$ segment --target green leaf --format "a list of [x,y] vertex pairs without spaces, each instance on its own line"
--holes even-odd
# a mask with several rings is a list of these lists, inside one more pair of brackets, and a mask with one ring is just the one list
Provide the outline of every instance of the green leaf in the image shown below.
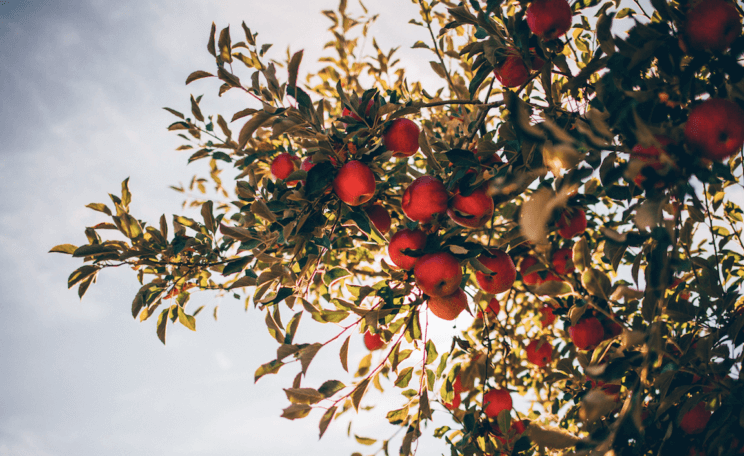
[[310,200],[314,199],[322,193],[323,193],[333,180],[335,176],[335,167],[330,162],[326,161],[317,164],[310,169],[307,174],[307,181],[305,189],[305,197]]
[[111,216],[112,214],[111,210],[104,204],[102,203],[91,203],[85,206],[99,212],[101,212]]
[[81,281],[96,273],[100,269],[94,266],[88,265],[84,265],[76,270],[69,276],[68,281],[68,289],[76,284]]
[[403,369],[396,379],[394,384],[398,387],[403,388],[407,387],[412,377],[413,371],[413,367],[408,367]]
[[122,183],[122,192],[121,203],[124,209],[128,210],[129,205],[131,202],[131,194],[128,188],[128,184],[129,178],[126,178]]
[[436,348],[432,340],[428,340],[426,344],[427,355],[426,356],[426,365],[433,363],[436,359],[438,355]]
[[343,268],[334,268],[326,272],[323,276],[323,281],[325,285],[330,287],[331,285],[342,278],[350,276],[351,274],[349,271]]
[[245,268],[247,264],[253,260],[253,256],[247,256],[228,262],[223,269],[222,275],[225,276],[240,272]]
[[359,405],[365,393],[369,383],[371,379],[367,378],[360,382],[357,386],[353,392],[351,396],[352,400],[352,404],[354,407],[355,411],[359,411]]
[[323,397],[328,398],[332,396],[337,392],[345,388],[345,385],[341,382],[337,380],[329,380],[324,382],[318,390],[323,396]]
[[298,419],[306,417],[312,409],[309,405],[299,404],[293,404],[283,410],[281,417],[286,418],[290,420]]
[[302,373],[306,374],[308,368],[313,359],[317,353],[323,345],[320,343],[314,343],[301,350],[300,358],[302,369]]
[[71,244],[61,244],[52,248],[48,253],[57,253],[74,254],[74,253],[77,248],[77,247]]
[[118,249],[112,245],[98,244],[91,245],[84,245],[79,247],[72,253],[73,257],[81,257],[96,256],[114,253],[118,253]]
[[191,330],[196,332],[195,323],[195,318],[192,316],[185,313],[181,306],[177,306],[178,315],[178,319],[181,324]]
[[258,381],[262,376],[269,374],[273,374],[277,373],[284,364],[282,361],[276,360],[272,360],[271,362],[261,365],[256,371],[254,375],[254,383]]
[[325,396],[313,388],[285,388],[284,391],[289,401],[295,404],[304,404],[311,405],[321,401]]
[[342,366],[345,371],[348,372],[348,351],[350,339],[351,336],[348,336],[341,347],[339,355]]
[[400,409],[389,411],[386,416],[390,424],[397,425],[403,423],[408,416],[409,408],[410,407],[406,406]]
[[332,420],[335,414],[337,407],[333,406],[326,411],[322,417],[319,424],[319,438],[322,438],[329,424]]
[[166,334],[166,327],[168,319],[168,315],[170,311],[170,308],[165,308],[160,314],[158,318],[156,329],[156,334],[160,341],[165,345],[166,341],[165,342]]
[[373,445],[378,440],[374,439],[365,437],[361,437],[355,434],[354,436],[358,443],[368,446]]
[[203,218],[205,227],[212,233],[216,233],[215,228],[215,221],[213,213],[213,202],[210,200],[203,203],[201,210],[201,214]]

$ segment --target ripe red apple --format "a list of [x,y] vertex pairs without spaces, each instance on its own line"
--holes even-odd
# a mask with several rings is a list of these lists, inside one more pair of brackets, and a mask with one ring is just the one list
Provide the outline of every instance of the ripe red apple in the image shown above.
[[368,329],[364,335],[364,341],[366,348],[370,351],[374,351],[379,349],[383,347],[385,343],[380,334],[371,334]]
[[576,347],[580,350],[586,350],[595,346],[603,340],[604,336],[604,329],[600,321],[594,317],[589,317],[583,319],[568,329],[569,335]]
[[[362,119],[355,113],[354,113],[349,109],[345,107],[344,108],[342,112],[342,117],[346,117],[350,116],[357,121],[361,121]],[[370,99],[367,105],[365,112],[365,116],[369,115],[370,108],[373,106],[374,102],[374,98]]]
[[274,177],[278,179],[284,180],[293,172],[299,168],[299,158],[289,153],[282,153],[273,159],[271,166],[271,172]]
[[663,135],[655,135],[655,139],[659,142],[662,147],[661,150],[655,145],[650,145],[646,147],[639,143],[634,146],[632,150],[631,156],[648,162],[656,161],[659,157],[661,153],[668,145],[674,143],[671,139]]
[[552,361],[552,345],[546,341],[532,340],[526,348],[526,353],[528,361],[538,367],[544,367]]
[[487,194],[487,185],[482,185],[468,196],[462,196],[458,191],[449,202],[449,207],[446,212],[452,220],[460,226],[474,228],[484,226],[494,213],[494,203],[492,197]]
[[556,317],[553,312],[553,308],[547,305],[538,310],[542,315],[541,320],[541,324],[544,329],[554,323]]
[[567,0],[533,0],[527,10],[526,15],[527,23],[531,31],[540,38],[546,40],[553,40],[565,34],[571,27],[573,13]]
[[707,425],[712,413],[711,411],[706,410],[706,406],[705,402],[701,401],[694,407],[684,414],[680,422],[680,427],[686,434],[697,434],[703,432]]
[[694,49],[703,50],[709,50],[721,52],[729,48],[733,41],[740,35],[742,30],[741,17],[735,7],[729,2],[722,0],[705,0],[688,12],[684,31],[687,43]]
[[523,282],[527,285],[539,285],[543,281],[537,272],[526,274],[526,271],[533,266],[539,263],[539,261],[535,256],[529,255],[522,259],[520,266],[520,272],[522,276]]
[[[494,296],[490,301],[485,311],[490,314],[495,318],[500,311],[500,304]],[[477,318],[482,319],[483,317],[483,311],[479,310],[477,314]]]
[[414,277],[419,288],[425,293],[431,297],[440,297],[452,295],[460,288],[460,284],[462,277],[462,269],[458,260],[452,254],[445,252],[438,252],[420,257],[414,266]]
[[449,195],[443,183],[435,177],[429,176],[421,176],[412,182],[405,190],[402,200],[402,208],[407,217],[411,220],[426,224],[431,222],[433,218],[439,214],[446,212],[448,204]]
[[515,50],[511,50],[504,61],[494,70],[494,74],[497,80],[505,87],[518,87],[525,83],[529,77],[529,71],[521,55]]
[[309,172],[315,165],[312,161],[310,157],[303,159],[300,169],[304,171]]
[[496,388],[498,389],[493,389],[484,394],[483,403],[484,411],[488,417],[493,418],[497,417],[502,410],[511,410],[512,406],[512,399],[509,392],[506,390]]
[[457,318],[461,312],[467,308],[467,296],[462,289],[458,288],[453,294],[447,296],[437,297],[431,297],[428,302],[429,308],[434,315],[444,320],[452,321]]
[[405,270],[409,270],[413,268],[418,258],[403,254],[401,251],[407,249],[417,250],[425,248],[427,236],[422,230],[416,230],[402,229],[393,235],[388,246],[388,253],[393,263],[400,268]]
[[393,152],[393,157],[409,157],[416,153],[419,148],[418,139],[420,132],[420,128],[413,121],[403,118],[396,118],[387,130],[383,133],[383,142],[386,149]]
[[365,211],[370,219],[374,225],[382,234],[386,234],[390,230],[391,224],[391,218],[389,212],[382,205],[378,204],[374,204],[366,208]]
[[552,264],[554,269],[558,274],[563,275],[571,274],[575,269],[572,261],[573,255],[572,249],[564,248],[565,249],[560,249],[554,252],[552,260]]
[[333,188],[335,193],[342,201],[351,206],[358,206],[368,201],[374,196],[376,184],[374,174],[366,164],[356,160],[352,160],[343,165],[339,171],[333,182]]
[[477,258],[484,266],[493,273],[487,274],[476,270],[476,279],[480,288],[488,293],[497,294],[509,290],[516,279],[516,268],[510,256],[505,252],[499,249],[491,249],[481,255]]
[[462,384],[460,374],[458,374],[455,379],[455,380],[452,385],[455,393],[458,394],[464,391],[466,391]]
[[734,102],[723,99],[709,99],[692,109],[685,127],[685,137],[691,149],[698,151],[702,156],[711,160],[724,160],[741,148],[744,143],[744,111]]
[[459,393],[457,392],[456,391],[452,402],[448,403],[443,402],[443,404],[447,409],[451,410],[455,410],[460,407],[461,402],[461,398]]
[[585,213],[583,209],[576,208],[574,209],[566,209],[561,215],[557,223],[558,229],[558,234],[565,239],[570,239],[585,232],[587,227],[587,222]]

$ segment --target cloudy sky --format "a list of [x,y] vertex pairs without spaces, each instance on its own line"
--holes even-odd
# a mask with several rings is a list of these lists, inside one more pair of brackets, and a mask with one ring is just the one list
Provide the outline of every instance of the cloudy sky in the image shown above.
[[[167,188],[203,170],[199,165],[186,166],[187,153],[174,151],[180,142],[164,128],[174,120],[162,107],[188,111],[188,95],[206,94],[201,109],[210,112],[232,112],[251,103],[235,91],[220,99],[216,98],[217,81],[199,81],[187,87],[182,83],[193,70],[213,70],[213,58],[205,51],[210,22],[238,30],[243,19],[281,59],[288,45],[294,51],[305,48],[305,66],[321,55],[328,21],[318,12],[336,7],[335,0],[289,1],[130,0],[122,3],[103,0],[9,0],[0,2],[0,131],[4,139],[0,148],[0,312],[0,456],[50,455],[348,455],[361,447],[346,436],[345,422],[332,425],[322,441],[317,440],[318,415],[292,422],[278,417],[288,403],[280,387],[289,386],[296,371],[289,369],[253,384],[254,369],[272,358],[276,344],[267,332],[258,311],[243,312],[239,300],[219,301],[207,295],[196,298],[198,304],[220,305],[220,321],[214,322],[206,311],[198,320],[196,334],[178,326],[169,332],[166,348],[155,338],[154,321],[139,323],[132,320],[129,309],[138,284],[131,271],[104,271],[82,302],[66,286],[67,275],[80,264],[66,255],[46,253],[54,244],[85,244],[83,228],[104,220],[84,205],[108,200],[107,193],[120,193],[120,182],[129,176],[135,215],[154,224],[161,214],[190,214],[181,210],[181,196]],[[410,80],[421,80],[430,93],[436,91],[439,81],[428,76],[427,51],[409,49],[414,42],[428,38],[406,21],[418,15],[415,4],[402,0],[369,0],[370,11],[382,15],[372,30],[382,48],[400,45]],[[331,346],[319,355],[305,384],[314,385],[330,377],[348,381],[337,360],[338,346]],[[394,430],[383,423],[383,413],[396,405],[382,398],[376,412],[359,416],[351,432],[364,436],[384,437]],[[420,443],[420,454],[446,453],[443,442],[429,437]],[[320,340],[322,330],[304,322],[299,335],[309,340]],[[351,366],[365,354],[358,337],[352,344]],[[448,338],[454,329],[442,325],[437,337]]]

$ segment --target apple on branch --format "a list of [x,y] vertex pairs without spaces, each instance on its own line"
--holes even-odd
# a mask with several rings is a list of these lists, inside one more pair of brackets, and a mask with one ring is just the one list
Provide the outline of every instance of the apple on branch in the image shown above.
[[406,189],[403,195],[402,202],[402,210],[409,219],[425,224],[431,222],[433,218],[447,211],[449,195],[443,183],[439,179],[426,175],[418,178],[411,183]]
[[352,160],[343,165],[340,169],[333,182],[333,187],[334,191],[340,200],[351,206],[358,206],[367,202],[374,196],[376,186],[374,174],[366,164],[356,160]]
[[417,229],[415,230],[403,229],[392,235],[388,248],[388,254],[391,260],[395,265],[404,270],[409,270],[413,268],[418,258],[403,254],[402,251],[408,249],[415,250],[419,250],[424,248],[426,244],[427,236],[423,231]]
[[413,121],[403,118],[394,119],[390,126],[386,129],[383,135],[383,141],[385,148],[393,153],[393,157],[409,157],[415,154],[419,148],[418,140],[420,132],[419,128]]

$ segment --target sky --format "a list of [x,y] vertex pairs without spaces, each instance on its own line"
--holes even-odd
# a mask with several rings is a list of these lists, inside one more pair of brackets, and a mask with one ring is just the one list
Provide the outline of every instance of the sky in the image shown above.
[[[90,202],[108,202],[107,193],[120,193],[120,182],[129,176],[133,214],[154,224],[162,214],[194,215],[181,209],[182,196],[167,188],[205,171],[202,164],[187,165],[188,152],[177,152],[178,138],[165,129],[174,119],[162,106],[188,112],[188,96],[204,94],[203,111],[229,113],[250,105],[250,99],[235,92],[216,98],[217,82],[205,80],[184,86],[186,76],[196,70],[214,71],[214,61],[205,48],[211,22],[239,33],[241,20],[258,33],[260,42],[274,44],[275,57],[283,59],[287,45],[294,51],[305,48],[304,66],[320,58],[329,22],[319,11],[336,7],[336,1],[241,1],[171,0],[114,2],[101,0],[10,0],[0,3],[0,244],[0,386],[0,456],[115,455],[348,455],[355,451],[374,452],[378,447],[362,447],[346,435],[346,421],[332,424],[322,441],[317,439],[318,411],[301,421],[280,419],[281,409],[289,405],[281,388],[290,386],[296,370],[289,368],[253,384],[255,368],[272,359],[276,344],[265,329],[262,315],[256,310],[243,311],[242,301],[200,294],[191,302],[220,307],[217,323],[205,312],[197,320],[197,333],[171,325],[166,347],[155,336],[154,320],[140,323],[132,319],[129,305],[139,286],[131,270],[105,270],[82,301],[66,285],[67,277],[81,262],[66,255],[46,253],[61,243],[85,244],[83,228],[103,221],[103,215],[83,207]],[[420,80],[431,94],[442,84],[429,70],[427,50],[409,48],[417,41],[429,38],[407,21],[418,16],[416,5],[404,0],[367,1],[367,6],[381,17],[371,29],[382,49],[400,45],[399,57],[406,63],[409,80]],[[370,396],[378,405],[374,412],[356,416],[352,433],[383,438],[395,430],[384,422],[384,412],[395,407],[396,398]],[[340,342],[320,351],[304,384],[313,387],[329,377],[349,382],[337,359]],[[304,321],[297,336],[312,341],[327,337],[327,330]],[[448,453],[442,441],[430,437],[421,439],[419,454]],[[354,366],[365,353],[359,336],[351,343],[350,366]],[[435,340],[447,340],[455,331],[451,325],[435,325]]]

